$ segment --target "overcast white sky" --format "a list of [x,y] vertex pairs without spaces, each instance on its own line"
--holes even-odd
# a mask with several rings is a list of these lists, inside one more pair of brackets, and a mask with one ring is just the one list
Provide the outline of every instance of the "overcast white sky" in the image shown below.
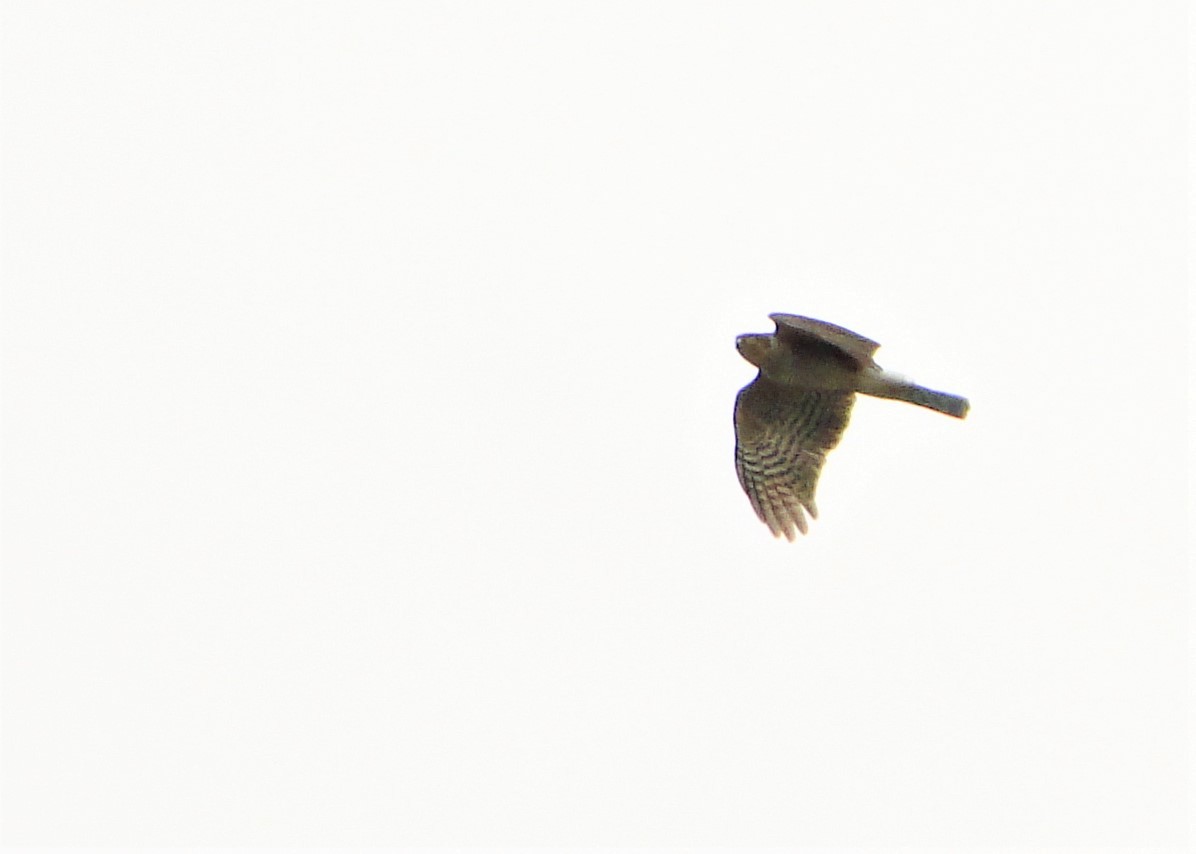
[[[390,845],[1182,846],[1186,833],[1185,7],[1183,2],[5,3],[3,13],[3,763],[5,842],[14,845]],[[822,317],[879,340],[882,365],[973,401],[966,422],[898,403],[863,399],[819,486],[820,519],[799,543],[776,542],[753,514],[733,472],[732,399],[753,374],[732,343],[779,311]]]

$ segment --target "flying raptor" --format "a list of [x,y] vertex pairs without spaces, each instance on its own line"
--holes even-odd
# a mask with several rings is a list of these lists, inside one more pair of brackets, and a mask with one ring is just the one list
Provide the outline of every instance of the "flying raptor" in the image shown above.
[[771,314],[777,332],[770,334],[744,334],[735,341],[741,355],[760,370],[755,379],[740,391],[735,402],[736,466],[739,480],[757,514],[775,536],[795,540],[797,531],[808,532],[806,514],[816,519],[815,489],[827,453],[837,445],[848,423],[856,393],[911,402],[961,419],[968,413],[969,402],[962,397],[922,387],[880,368],[872,358],[879,345],[863,336],[827,322],[789,314]]

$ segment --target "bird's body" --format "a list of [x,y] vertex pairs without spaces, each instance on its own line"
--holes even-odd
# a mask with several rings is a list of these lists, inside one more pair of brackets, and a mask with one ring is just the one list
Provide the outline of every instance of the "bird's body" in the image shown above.
[[847,425],[856,393],[907,401],[961,418],[967,414],[968,402],[964,398],[928,389],[881,369],[872,358],[879,344],[834,324],[794,315],[772,314],[778,330],[772,334],[739,335],[736,346],[745,359],[760,369],[756,379],[740,391],[735,405],[736,463],[739,480],[757,513],[775,535],[794,540],[796,531],[807,532],[806,515],[817,517],[814,492],[826,454],[837,445]]

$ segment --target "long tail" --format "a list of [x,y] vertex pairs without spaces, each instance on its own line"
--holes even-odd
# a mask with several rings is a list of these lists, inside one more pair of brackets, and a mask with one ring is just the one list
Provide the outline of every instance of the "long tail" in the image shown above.
[[923,387],[904,380],[896,380],[893,375],[888,375],[885,382],[876,384],[864,392],[873,396],[894,399],[912,403],[958,418],[964,418],[969,410],[969,401],[963,397]]
[[961,419],[966,417],[970,407],[968,400],[963,397],[914,385],[905,387],[906,396],[902,396],[897,398],[947,414]]

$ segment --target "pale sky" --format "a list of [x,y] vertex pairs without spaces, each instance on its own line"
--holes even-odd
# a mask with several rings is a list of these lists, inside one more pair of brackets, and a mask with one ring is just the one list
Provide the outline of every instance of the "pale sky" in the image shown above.
[[[3,27],[3,813],[6,844],[30,846],[770,846],[1181,847],[1186,840],[1187,621],[1185,11],[1184,2],[263,3],[5,3]],[[881,341],[880,364],[973,402],[966,422],[896,402],[862,399],[818,486],[821,517],[796,544],[772,539],[742,494],[733,469],[732,400],[755,373],[733,348],[737,333],[771,330],[771,311],[820,317]]]

